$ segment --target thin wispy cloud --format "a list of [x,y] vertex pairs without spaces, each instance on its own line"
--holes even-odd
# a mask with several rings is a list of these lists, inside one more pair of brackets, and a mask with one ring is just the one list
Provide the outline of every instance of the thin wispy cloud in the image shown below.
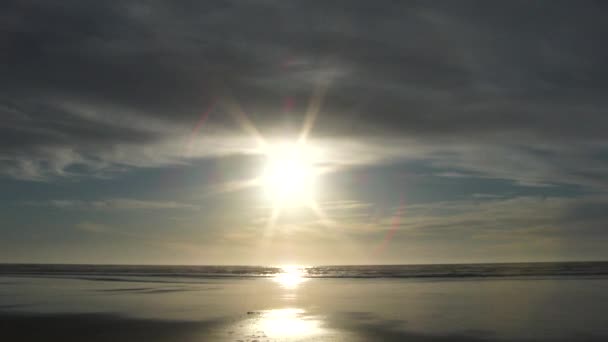
[[[0,108],[5,118],[1,127],[0,173],[10,177],[31,180],[100,174],[137,168],[179,164],[192,159],[250,152],[250,144],[220,105],[212,111],[189,158],[183,159],[187,137],[205,109],[229,90],[263,132],[287,131],[303,118],[308,97],[319,78],[333,79],[312,136],[332,138],[338,159],[350,166],[411,158],[429,158],[438,164],[532,185],[553,182],[605,187],[606,159],[596,157],[606,152],[603,82],[603,57],[601,5],[554,3],[548,13],[519,2],[489,6],[465,2],[457,5],[409,3],[385,5],[370,13],[364,2],[350,2],[347,11],[341,6],[295,2],[284,4],[270,2],[165,5],[124,1],[120,5],[86,2],[69,2],[58,4],[6,2],[2,5],[6,20],[3,25],[3,75]],[[518,26],[504,24],[521,11],[529,13]],[[288,114],[280,108],[285,96],[294,100]],[[584,24],[574,19],[581,15],[586,17]],[[448,152],[452,157],[432,158]],[[560,36],[555,30],[571,32]]]
[[[44,250],[30,236],[41,236],[40,245],[51,251],[68,227],[99,234],[119,224],[124,234],[153,234],[160,239],[192,241],[191,254],[221,257],[223,248],[234,252],[233,259],[250,261],[271,220],[277,231],[273,236],[308,257],[332,256],[337,262],[355,260],[356,253],[386,261],[405,260],[417,251],[431,261],[472,249],[482,252],[481,239],[490,245],[502,240],[505,255],[514,255],[518,245],[539,260],[543,245],[551,249],[573,236],[573,255],[601,255],[588,241],[604,241],[608,190],[608,124],[606,90],[608,49],[604,48],[607,7],[599,2],[550,1],[539,5],[524,1],[489,3],[474,1],[443,2],[289,1],[142,2],[135,0],[112,2],[66,0],[59,3],[8,0],[0,3],[0,95],[0,225],[8,237],[0,247]],[[265,148],[301,141],[317,153],[312,164],[319,190],[304,210],[265,197],[264,170],[270,156]],[[281,184],[272,184],[279,192],[298,182],[292,169]],[[359,251],[376,249],[380,242],[386,254]],[[540,239],[537,255],[528,240]],[[434,258],[433,243],[445,252]],[[140,254],[163,257],[148,248]],[[333,248],[344,241],[343,255]],[[462,249],[449,249],[450,242]]]
[[200,207],[192,204],[170,201],[159,201],[143,200],[123,198],[116,198],[114,199],[110,199],[90,201],[81,200],[59,199],[52,200],[41,202],[26,202],[25,204],[33,206],[48,206],[63,209],[105,210],[146,210],[169,209],[178,209],[199,210]]

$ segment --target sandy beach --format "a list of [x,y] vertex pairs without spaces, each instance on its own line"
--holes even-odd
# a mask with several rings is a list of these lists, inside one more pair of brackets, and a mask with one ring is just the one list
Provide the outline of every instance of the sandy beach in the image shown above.
[[16,341],[236,341],[543,341],[601,341],[608,337],[608,319],[605,314],[608,281],[605,277],[575,278],[554,277],[538,278],[446,279],[308,279],[283,275],[274,277],[256,278],[187,279],[181,278],[142,278],[137,279],[57,277],[7,276],[0,277],[0,327],[4,336]]

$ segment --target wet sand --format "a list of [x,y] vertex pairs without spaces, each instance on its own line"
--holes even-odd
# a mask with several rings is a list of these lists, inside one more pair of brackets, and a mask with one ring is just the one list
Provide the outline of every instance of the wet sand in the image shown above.
[[0,281],[0,335],[10,341],[257,341],[560,341],[605,341],[608,337],[608,319],[605,312],[608,302],[608,279],[541,279],[445,280],[417,281],[398,279],[314,279],[303,281],[260,279],[207,279],[203,281],[176,280],[167,282],[2,277]]

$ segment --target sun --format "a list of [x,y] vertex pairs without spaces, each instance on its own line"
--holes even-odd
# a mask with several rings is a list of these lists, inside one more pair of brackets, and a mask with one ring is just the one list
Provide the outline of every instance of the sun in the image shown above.
[[271,203],[270,212],[264,232],[265,237],[269,236],[285,208],[308,207],[314,214],[320,223],[327,227],[333,226],[333,222],[328,217],[322,207],[317,201],[316,196],[319,175],[331,171],[324,148],[319,150],[317,143],[310,144],[310,134],[314,126],[330,81],[323,78],[314,90],[305,113],[302,128],[298,136],[293,137],[295,143],[275,143],[263,136],[235,99],[230,96],[223,98],[222,102],[228,111],[245,132],[249,134],[257,146],[252,146],[251,151],[266,157],[266,161],[259,175],[255,178],[251,179],[236,187],[236,190],[252,186],[261,187]]
[[265,152],[266,158],[266,163],[261,178],[262,185],[269,199],[274,202],[274,206],[286,207],[306,205],[312,200],[318,174],[319,173],[316,167],[313,150],[309,147],[303,144],[278,144],[273,146],[268,147]]

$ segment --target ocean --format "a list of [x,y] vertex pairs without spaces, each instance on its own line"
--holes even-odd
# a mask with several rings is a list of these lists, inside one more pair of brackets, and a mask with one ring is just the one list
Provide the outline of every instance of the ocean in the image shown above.
[[500,341],[607,341],[608,334],[608,262],[560,262],[549,263],[329,266],[296,266],[274,267],[240,266],[61,265],[0,264],[0,335],[8,341],[243,341]]
[[[331,266],[290,266],[286,268],[297,269],[301,277],[312,278],[460,278],[513,277],[591,277],[608,275],[608,262],[547,262],[545,263],[499,263],[477,264],[441,264],[419,265],[353,265]],[[25,276],[70,277],[85,279],[114,280],[129,280],[135,278],[166,279],[197,279],[227,277],[272,277],[284,272],[284,267],[248,266],[191,266],[169,265],[101,265],[45,264],[0,264],[0,276]]]

